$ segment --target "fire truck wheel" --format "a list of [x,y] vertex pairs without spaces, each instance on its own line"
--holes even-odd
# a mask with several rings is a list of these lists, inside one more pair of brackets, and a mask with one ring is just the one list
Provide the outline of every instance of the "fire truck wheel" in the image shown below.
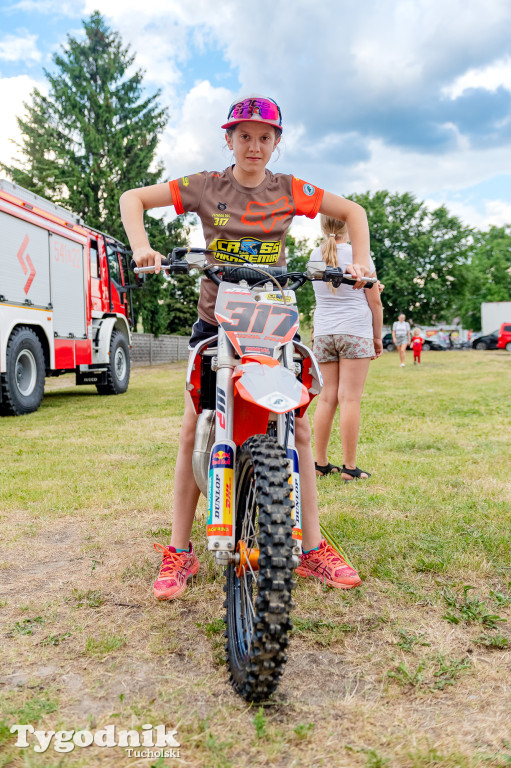
[[114,330],[111,337],[110,348],[109,365],[106,374],[106,384],[96,384],[97,392],[102,395],[121,394],[127,391],[130,375],[130,359],[128,342],[122,333]]
[[1,377],[2,395],[0,408],[2,413],[9,415],[23,415],[36,411],[40,404],[44,393],[45,363],[43,350],[37,335],[28,327],[20,326],[13,331],[7,346],[6,372]]

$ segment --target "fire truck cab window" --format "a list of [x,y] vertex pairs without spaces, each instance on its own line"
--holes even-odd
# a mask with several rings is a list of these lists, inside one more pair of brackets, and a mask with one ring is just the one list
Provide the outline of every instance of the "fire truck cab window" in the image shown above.
[[91,278],[99,278],[100,276],[99,258],[97,241],[91,240],[90,243],[90,252]]
[[122,285],[121,271],[119,263],[119,259],[118,254],[111,246],[107,244],[106,248],[110,274],[111,279],[119,285]]

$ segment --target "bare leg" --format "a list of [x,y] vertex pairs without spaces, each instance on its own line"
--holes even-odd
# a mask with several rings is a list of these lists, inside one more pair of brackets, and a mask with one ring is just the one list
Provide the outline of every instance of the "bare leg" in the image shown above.
[[402,344],[404,345],[398,345],[398,349],[400,358],[400,362],[403,366],[405,363],[405,355],[406,345]]
[[299,456],[302,515],[303,539],[302,544],[304,550],[309,550],[319,545],[322,537],[319,525],[319,513],[317,500],[316,477],[311,444],[311,435],[310,426],[307,414],[295,420],[295,436],[296,446]]
[[323,387],[319,396],[314,417],[315,454],[317,464],[325,467],[328,463],[328,444],[330,437],[332,425],[338,403],[339,373],[339,367],[337,362],[329,362],[327,363],[320,363],[320,368],[323,378]]
[[178,452],[176,462],[174,485],[174,507],[172,513],[172,526],[171,545],[179,549],[188,549],[192,526],[199,497],[200,491],[195,482],[192,470],[192,459],[197,418],[189,392],[185,391],[185,409],[180,434]]
[[[356,468],[356,456],[358,441],[360,421],[360,403],[371,358],[361,358],[359,359],[339,359],[339,390],[338,394],[340,409],[340,427],[343,456],[343,464],[350,469]],[[343,479],[350,479],[349,475],[343,473]]]

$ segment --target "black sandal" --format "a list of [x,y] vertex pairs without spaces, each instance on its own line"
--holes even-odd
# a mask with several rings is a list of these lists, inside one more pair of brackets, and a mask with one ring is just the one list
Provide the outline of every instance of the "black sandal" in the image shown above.
[[331,473],[336,474],[340,473],[342,468],[337,465],[334,465],[330,463],[324,466],[320,466],[315,461],[315,466],[316,472],[322,473],[318,476],[322,477],[327,475]]
[[[357,467],[354,469],[350,469],[344,466],[343,464],[341,472],[350,475],[351,479],[344,478],[345,483],[351,482],[355,479],[367,479],[371,477],[371,473],[368,472]],[[361,478],[362,474],[368,475],[367,477]]]

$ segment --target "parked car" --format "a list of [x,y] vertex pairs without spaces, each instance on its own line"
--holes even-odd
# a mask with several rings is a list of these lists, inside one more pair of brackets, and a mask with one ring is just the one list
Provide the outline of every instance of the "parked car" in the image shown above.
[[481,350],[496,349],[498,342],[499,338],[499,334],[498,329],[490,334],[480,335],[475,338],[472,342],[472,348],[477,350]]
[[511,352],[511,323],[502,323],[499,333],[498,338],[497,349],[505,349],[509,352]]
[[[422,351],[437,350],[444,350],[448,348],[447,344],[444,342],[434,338],[424,338],[423,341]],[[393,351],[395,347],[392,336],[392,333],[386,333],[382,339],[383,348],[389,351]],[[411,344],[406,347],[411,349]]]
[[395,348],[395,346],[393,342],[392,333],[390,332],[383,336],[382,341],[383,349],[385,349],[389,351],[393,351]]

